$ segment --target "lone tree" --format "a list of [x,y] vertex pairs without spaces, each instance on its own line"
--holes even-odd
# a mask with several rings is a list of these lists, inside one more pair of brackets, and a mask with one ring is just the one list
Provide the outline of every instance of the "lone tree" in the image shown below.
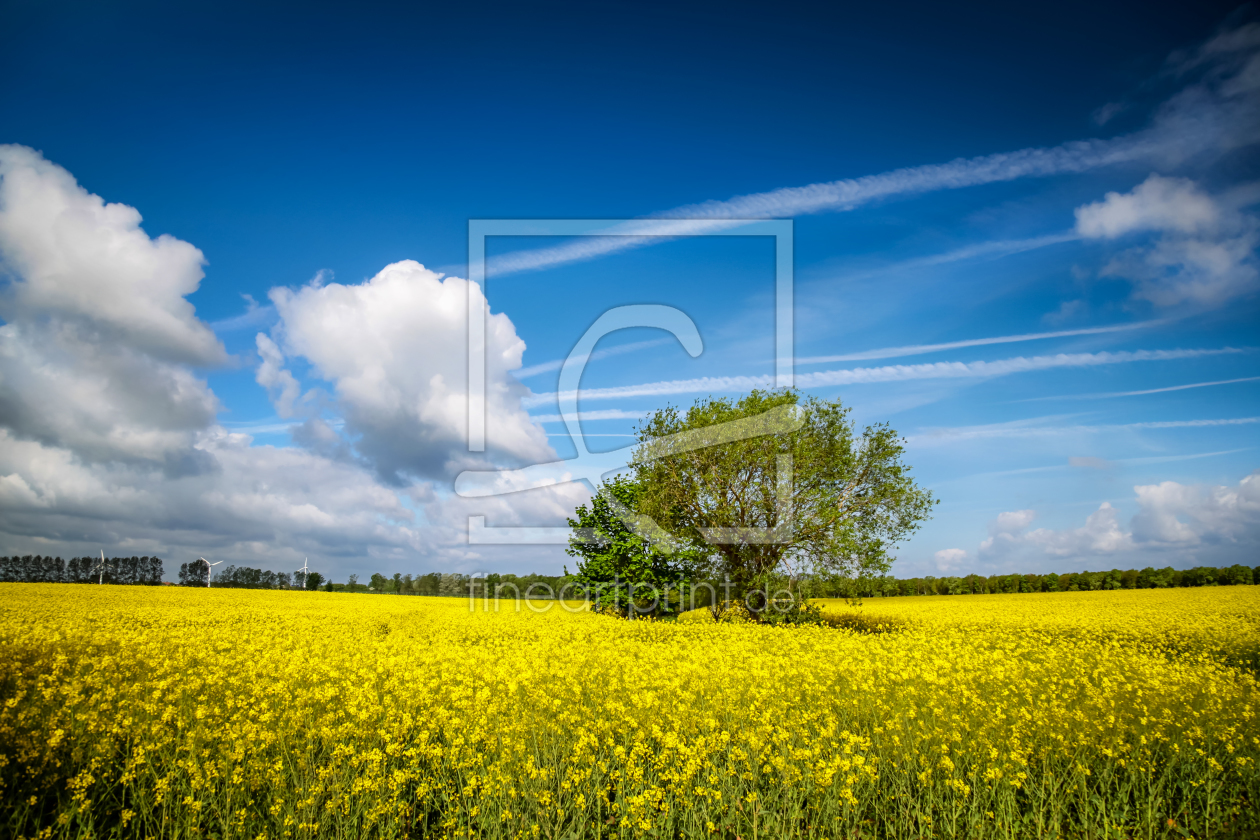
[[[656,411],[640,427],[632,466],[639,491],[634,507],[684,544],[708,545],[718,564],[717,573],[728,575],[739,598],[763,591],[772,577],[809,571],[858,577],[886,572],[893,560],[888,552],[925,522],[937,500],[916,485],[903,461],[904,443],[886,423],[867,426],[859,435],[840,400],[803,399],[796,390],[755,391],[737,400],[710,398],[700,400],[682,415],[673,407]],[[763,421],[761,430],[748,424]]]

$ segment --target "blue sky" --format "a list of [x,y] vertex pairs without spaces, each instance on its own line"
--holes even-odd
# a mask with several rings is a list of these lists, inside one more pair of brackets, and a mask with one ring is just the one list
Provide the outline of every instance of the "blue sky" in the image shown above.
[[261,4],[184,6],[8,3],[0,15],[0,233],[0,433],[0,551],[158,553],[176,563],[201,555],[279,569],[308,556],[334,576],[375,571],[557,571],[565,558],[558,547],[468,546],[463,523],[477,513],[492,525],[557,525],[586,492],[577,485],[469,501],[451,493],[461,469],[524,466],[574,454],[555,402],[559,362],[601,312],[630,303],[668,304],[688,314],[705,342],[696,359],[657,330],[626,330],[603,339],[581,382],[589,448],[622,448],[641,413],[715,393],[733,396],[774,373],[774,248],[765,236],[680,237],[617,250],[561,238],[499,237],[488,243],[491,332],[489,451],[469,454],[462,424],[468,219],[770,218],[793,219],[797,384],[850,405],[858,423],[888,422],[905,436],[917,477],[942,499],[934,520],[898,551],[897,575],[1251,562],[1260,543],[1260,367],[1256,350],[1260,32],[1249,11],[1226,4],[1058,4],[1051,8],[900,6],[895,8],[550,6],[475,11]]

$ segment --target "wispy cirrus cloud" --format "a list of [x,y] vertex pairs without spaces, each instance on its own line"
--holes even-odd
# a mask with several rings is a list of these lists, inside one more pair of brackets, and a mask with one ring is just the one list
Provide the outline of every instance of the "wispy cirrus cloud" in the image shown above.
[[1109,424],[1035,425],[1041,418],[1010,423],[929,429],[905,437],[908,443],[916,445],[927,445],[999,438],[1031,438],[1089,434],[1105,432],[1214,427],[1248,425],[1260,423],[1260,416],[1249,417],[1164,421],[1147,421],[1123,424]]
[[940,351],[971,347],[1068,337],[1112,333],[1153,327],[1166,323],[1166,320],[1150,320],[1140,322],[1099,327],[972,339],[944,343],[913,345],[883,348],[848,354],[796,358],[797,365],[843,361],[854,361],[926,354]]
[[[618,409],[608,409],[583,412],[579,412],[578,417],[579,421],[591,421],[621,419],[640,419],[649,413],[645,411],[629,411]],[[544,414],[542,415],[530,415],[531,419],[540,423],[559,422],[564,419],[562,414]]]
[[1232,449],[1188,454],[1124,458],[1109,460],[1091,457],[1070,457],[1066,463],[1055,464],[1006,470],[978,472],[955,477],[932,483],[933,488],[977,479],[1061,471],[1085,468],[1100,469],[1108,469],[1127,466],[1144,466],[1225,456],[1254,450],[1253,446]]
[[[575,361],[583,363],[602,359],[673,342],[676,340],[671,337],[634,342],[598,350],[586,356],[575,357]],[[558,359],[528,366],[512,372],[518,380],[534,376],[542,373],[559,370],[565,363],[566,359]]]
[[1230,379],[1194,383],[1150,389],[1118,392],[1049,396],[1030,398],[1020,402],[1055,400],[1086,399],[1097,399],[1145,395],[1179,391],[1183,390],[1249,382],[1260,381],[1260,376]]
[[644,219],[605,230],[606,236],[585,238],[548,248],[517,251],[499,256],[488,263],[492,273],[500,275],[543,268],[589,259],[661,241],[670,236],[695,235],[753,220],[849,211],[879,200],[1041,177],[1084,172],[1112,166],[1138,163],[1167,166],[1208,151],[1220,153],[1255,142],[1260,118],[1254,93],[1258,83],[1248,61],[1260,48],[1254,24],[1214,38],[1196,52],[1194,62],[1181,61],[1182,72],[1203,70],[1201,79],[1187,85],[1158,108],[1149,127],[1120,137],[1078,140],[1051,147],[1031,148],[954,160],[944,163],[905,167],[878,174],[791,187],[686,205],[651,215],[650,219],[680,221],[671,231],[654,236],[641,236]]
[[991,240],[936,254],[907,259],[875,268],[844,274],[844,281],[849,282],[874,277],[903,273],[958,262],[1004,257],[1065,243],[1079,241],[1083,238],[1077,232],[1063,232],[1028,238]]
[[[897,169],[889,172],[702,202],[658,213],[649,218],[607,227],[603,236],[587,237],[548,248],[522,250],[501,255],[488,261],[488,273],[498,276],[551,267],[594,258],[678,237],[699,235],[736,226],[746,221],[853,210],[877,200],[1087,170],[1166,155],[1168,144],[1155,132],[1148,131],[1112,139],[1075,141],[1051,148],[1031,148],[934,164]],[[657,226],[655,235],[642,235],[645,221],[676,222]]]
[[[958,361],[846,369],[800,374],[795,377],[796,387],[803,388],[931,379],[984,378],[1057,368],[1120,364],[1144,361],[1162,361],[1247,352],[1244,348],[1222,348],[1131,351],[1061,354],[969,362]],[[722,393],[774,387],[774,376],[703,377],[683,380],[670,380],[616,387],[583,389],[578,396],[585,400],[667,395],[685,393]],[[530,407],[550,403],[558,397],[558,393],[541,393],[525,397],[523,404]]]
[[244,294],[240,296],[246,301],[246,311],[240,314],[210,322],[209,326],[217,333],[231,332],[241,330],[259,328],[270,324],[276,320],[276,313],[274,307],[270,305],[259,305],[255,299],[249,294]]
[[1240,348],[1228,348],[1206,349],[1146,350],[1090,353],[1062,353],[1053,355],[1011,358],[992,361],[927,363],[915,365],[898,365],[873,368],[828,371],[799,375],[797,379],[798,386],[806,388],[823,386],[920,379],[991,377],[1063,367],[1085,367],[1147,361],[1162,361],[1246,352]]

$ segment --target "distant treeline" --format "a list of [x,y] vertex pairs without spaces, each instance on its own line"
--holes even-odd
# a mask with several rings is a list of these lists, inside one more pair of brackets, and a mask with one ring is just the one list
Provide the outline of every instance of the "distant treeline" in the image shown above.
[[0,557],[0,582],[51,583],[99,583],[119,585],[161,585],[163,575],[162,559],[156,557],[111,557],[102,564],[100,557],[76,557],[66,561],[59,557],[27,556]]
[[1145,568],[1141,570],[1119,570],[1057,574],[1016,574],[985,576],[975,575],[902,579],[886,576],[863,579],[838,579],[814,582],[812,589],[816,597],[880,597],[932,595],[1019,593],[1186,587],[1218,585],[1248,585],[1260,579],[1260,567],[1252,568],[1240,564],[1227,567],[1197,567],[1187,570]]
[[[389,594],[427,596],[468,597],[471,585],[478,596],[488,593],[491,598],[503,588],[509,597],[514,597],[513,590],[522,596],[532,587],[533,597],[545,599],[560,591],[573,578],[566,576],[496,574],[475,577],[456,573],[432,573],[415,575],[396,573],[390,578],[376,572],[367,583],[359,583],[357,575],[350,575],[347,583],[336,583],[315,572],[309,572],[303,580],[302,572],[279,573],[247,567],[229,566],[213,576],[210,587],[265,589],[288,588],[370,594]],[[194,563],[181,568],[181,585],[206,586],[205,565]],[[578,593],[581,598],[581,590],[570,584],[568,593]]]
[[[210,581],[211,588],[285,589],[289,588],[338,592],[431,596],[468,597],[471,583],[478,596],[487,593],[492,597],[504,587],[511,596],[513,587],[521,596],[532,587],[534,597],[549,598],[574,579],[568,576],[495,574],[475,577],[456,573],[432,573],[415,575],[396,573],[390,578],[376,572],[367,583],[359,583],[357,575],[351,575],[347,583],[336,583],[315,572],[308,572],[305,576],[299,571],[291,573],[275,572],[248,567],[227,566],[223,571],[216,573]],[[179,580],[181,585],[206,587],[206,565],[196,562],[181,565]],[[570,584],[568,593],[577,592],[579,598],[581,590]]]
[[[873,597],[1085,591],[1253,584],[1260,581],[1260,568],[1235,565],[1228,567],[1198,567],[1181,571],[1170,567],[1071,573],[946,576],[902,579],[893,577],[806,579],[804,589],[810,597]],[[584,598],[585,590],[572,576],[495,574],[480,576],[448,573],[373,575],[366,585],[351,574],[347,583],[335,583],[316,572],[275,572],[248,567],[229,566],[212,577],[211,587],[263,589],[298,589],[379,594],[468,597],[471,588],[477,597]],[[26,555],[0,558],[0,582],[55,583],[99,583],[119,585],[161,585],[164,566],[158,557],[110,557],[102,567],[100,557],[63,558]],[[204,562],[180,564],[179,585],[205,588],[208,570]],[[723,592],[719,581],[706,581],[717,594]]]
[[[886,576],[863,579],[835,578],[829,579],[809,578],[804,588],[811,597],[885,597],[927,595],[1019,593],[1207,586],[1212,585],[1247,585],[1260,580],[1260,568],[1235,565],[1227,568],[1197,567],[1188,570],[1164,569],[1120,570],[1072,573],[949,576],[902,579]],[[396,574],[391,579],[375,573],[368,585],[358,584],[353,576],[348,584],[326,584],[327,590],[413,595],[468,596],[470,589],[479,597],[552,597],[583,598],[586,590],[570,576],[496,574],[473,577],[467,575],[435,573],[417,576]],[[719,595],[723,591],[720,581],[702,581],[709,585]]]
[[359,584],[356,576],[351,576],[349,584],[330,584],[330,591],[349,591],[379,594],[468,597],[471,585],[474,593],[495,597],[502,590],[509,590],[503,593],[513,598],[517,594],[523,596],[532,587],[532,597],[552,598],[569,583],[568,594],[576,591],[580,597],[581,589],[575,587],[570,576],[495,574],[475,577],[456,573],[433,573],[421,575],[396,574],[390,579],[378,573],[372,575],[369,584]]
[[[264,589],[288,589],[293,587],[293,575],[287,572],[280,572],[230,565],[213,576],[211,583],[213,587]],[[182,564],[180,572],[179,585],[196,586],[206,586],[207,567],[203,564],[195,561],[190,564]],[[301,579],[300,572],[295,575]]]
[[[254,568],[230,565],[213,575],[209,582],[210,587],[218,588],[275,589],[297,589],[316,590],[322,588],[332,591],[321,574],[313,571],[276,572]],[[203,561],[194,561],[181,565],[178,577],[179,586],[206,587],[210,569]]]

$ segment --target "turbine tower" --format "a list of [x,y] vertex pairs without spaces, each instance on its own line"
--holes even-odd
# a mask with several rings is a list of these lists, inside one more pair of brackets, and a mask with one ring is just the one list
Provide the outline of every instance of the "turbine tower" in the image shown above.
[[202,562],[206,564],[207,568],[207,588],[209,588],[212,575],[212,566],[220,564],[225,561],[219,561],[212,564],[203,557],[197,558]]
[[308,564],[309,558],[304,557],[304,567],[300,570],[301,578],[301,584],[299,588],[304,591],[306,587],[306,581],[309,570],[308,569]]
[[96,573],[99,575],[98,580],[98,584],[103,584],[103,575],[105,571],[112,571],[112,567],[106,561],[103,550],[100,551],[100,560],[92,570],[92,573]]

